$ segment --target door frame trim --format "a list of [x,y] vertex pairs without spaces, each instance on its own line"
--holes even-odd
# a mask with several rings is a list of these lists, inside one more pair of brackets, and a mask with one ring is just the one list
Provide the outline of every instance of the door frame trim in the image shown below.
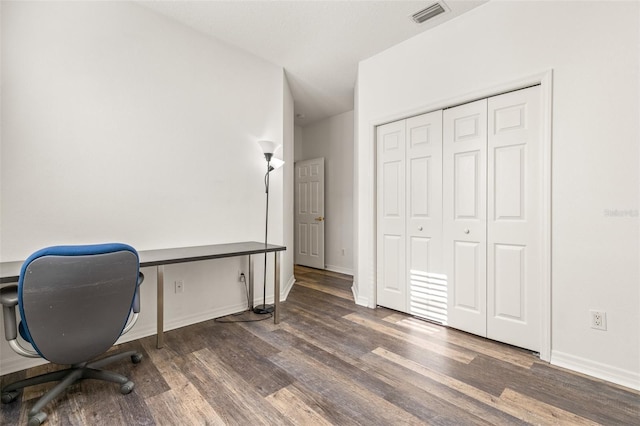
[[[552,145],[553,89],[553,68],[543,71],[511,81],[465,94],[437,101],[424,106],[403,112],[378,118],[369,123],[370,138],[373,148],[373,183],[374,193],[372,198],[373,204],[373,235],[377,235],[377,199],[376,186],[377,172],[376,127],[385,124],[442,109],[448,108],[481,99],[490,97],[540,84],[541,92],[541,134],[542,148],[541,165],[542,193],[540,209],[541,225],[541,233],[540,237],[541,251],[540,277],[542,282],[540,306],[541,319],[540,324],[541,329],[540,360],[550,362],[551,357],[552,285]],[[377,238],[374,237],[373,258],[370,264],[372,268],[367,271],[358,271],[359,280],[370,277],[371,281],[369,298],[359,295],[358,299],[368,299],[368,306],[374,308],[376,304],[377,280],[376,274],[377,268]]]

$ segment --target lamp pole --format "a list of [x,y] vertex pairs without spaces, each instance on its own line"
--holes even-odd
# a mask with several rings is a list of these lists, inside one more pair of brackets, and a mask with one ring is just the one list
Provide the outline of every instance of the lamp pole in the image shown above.
[[[268,224],[269,202],[269,193],[270,173],[273,169],[270,164],[273,153],[264,153],[267,163],[267,171],[265,177],[266,208],[265,211],[265,249],[264,258],[263,281],[263,304],[254,307],[253,312],[257,314],[266,314],[271,313],[275,310],[273,305],[266,305],[266,286],[267,264],[267,254],[266,250],[268,243]],[[277,298],[277,295],[273,296]]]

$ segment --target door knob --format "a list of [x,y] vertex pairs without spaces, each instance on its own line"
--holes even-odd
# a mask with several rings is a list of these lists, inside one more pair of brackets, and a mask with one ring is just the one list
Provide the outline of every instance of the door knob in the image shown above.
[[465,228],[464,231],[465,234],[469,234],[470,232],[471,231],[467,228]]
[[315,221],[319,221],[320,222],[324,221],[324,217],[320,216],[318,217],[317,218],[316,216]]

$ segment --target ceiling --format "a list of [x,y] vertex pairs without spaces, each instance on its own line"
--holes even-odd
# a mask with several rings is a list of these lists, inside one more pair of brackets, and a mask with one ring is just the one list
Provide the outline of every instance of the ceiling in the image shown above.
[[308,1],[276,1],[272,0],[252,1],[217,1],[195,0],[149,1],[142,0],[138,3],[183,24],[258,56],[285,69],[295,104],[296,125],[304,126],[330,116],[352,110],[354,106],[354,91],[358,62],[483,4],[489,0],[438,0],[444,5],[446,12],[422,24],[415,24],[411,18],[412,14],[436,2],[436,0],[412,1],[393,0],[379,1],[358,0]]

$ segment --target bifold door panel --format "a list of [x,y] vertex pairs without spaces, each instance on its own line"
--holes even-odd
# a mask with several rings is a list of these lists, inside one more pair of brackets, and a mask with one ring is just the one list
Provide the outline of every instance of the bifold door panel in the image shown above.
[[487,158],[487,99],[444,110],[443,118],[443,250],[448,289],[448,325],[482,336],[486,335],[486,210],[487,184],[486,176]]
[[487,233],[488,237],[487,266],[487,337],[514,345],[539,351],[541,334],[541,306],[540,265],[542,260],[540,240],[541,219],[539,215],[542,190],[541,181],[541,119],[540,86],[488,98],[488,179],[489,183]]
[[378,174],[377,185],[377,211],[378,217],[377,236],[378,246],[377,285],[378,303],[389,308],[405,312],[407,308],[406,263],[406,241],[405,228],[406,224],[405,165],[405,122],[401,121],[378,127],[377,132],[377,148],[378,152],[377,165]]

